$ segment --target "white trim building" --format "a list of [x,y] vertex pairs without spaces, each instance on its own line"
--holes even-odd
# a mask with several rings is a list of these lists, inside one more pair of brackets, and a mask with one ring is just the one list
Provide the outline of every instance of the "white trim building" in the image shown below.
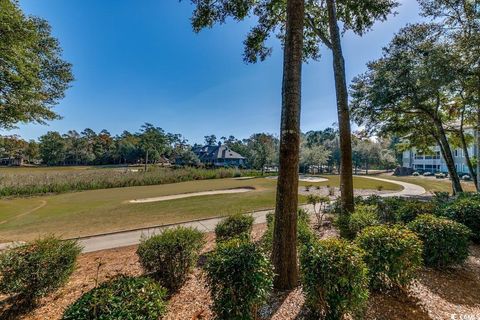
[[[431,173],[441,172],[448,173],[448,169],[445,160],[441,154],[439,146],[435,146],[432,150],[432,154],[424,154],[419,152],[415,149],[408,150],[403,152],[403,167],[411,168],[416,171],[423,172],[433,172]],[[452,153],[454,160],[456,170],[460,175],[465,174],[470,174],[465,159],[465,155],[462,148],[452,148]],[[470,158],[477,156],[478,158],[478,148],[474,142],[473,144],[469,146],[468,150]],[[476,142],[476,136],[473,129],[466,129],[465,132],[475,137]]]

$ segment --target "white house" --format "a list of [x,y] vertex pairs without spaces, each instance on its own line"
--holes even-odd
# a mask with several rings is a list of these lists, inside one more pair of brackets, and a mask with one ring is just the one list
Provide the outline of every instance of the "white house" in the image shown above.
[[[411,168],[416,171],[425,172],[441,172],[448,173],[446,163],[440,151],[440,147],[438,146],[432,148],[432,153],[428,154],[424,154],[414,149],[408,150],[403,152],[403,167]],[[460,175],[465,174],[470,174],[465,160],[465,155],[462,148],[452,148],[452,153],[457,171]],[[477,156],[478,158],[479,150],[475,142],[468,149],[470,158]],[[466,129],[465,132],[476,137],[475,129]]]

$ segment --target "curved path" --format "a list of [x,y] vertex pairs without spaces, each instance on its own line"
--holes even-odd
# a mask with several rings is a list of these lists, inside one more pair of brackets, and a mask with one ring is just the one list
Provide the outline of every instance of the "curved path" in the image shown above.
[[386,193],[379,195],[382,197],[392,197],[401,196],[405,197],[418,196],[425,194],[427,191],[422,187],[418,185],[401,181],[382,178],[373,177],[367,176],[355,176],[358,177],[365,178],[380,181],[387,182],[399,185],[403,187],[403,190],[396,192]]
[[[191,221],[182,223],[154,226],[147,228],[138,229],[84,237],[78,239],[83,248],[83,252],[90,252],[127,246],[138,244],[142,236],[147,236],[160,233],[163,229],[179,226],[192,227],[204,232],[209,232],[214,231],[216,224],[223,219],[220,217]],[[404,196],[418,196],[427,193],[425,189],[417,185],[400,181],[386,179],[374,177],[362,176],[360,177],[365,178],[392,183],[403,186],[403,190],[396,192],[382,194],[381,197]],[[250,213],[255,219],[255,224],[266,223],[266,214],[273,210],[265,210]],[[313,212],[312,205],[304,205],[302,208]],[[12,244],[0,244],[0,250],[7,247]]]

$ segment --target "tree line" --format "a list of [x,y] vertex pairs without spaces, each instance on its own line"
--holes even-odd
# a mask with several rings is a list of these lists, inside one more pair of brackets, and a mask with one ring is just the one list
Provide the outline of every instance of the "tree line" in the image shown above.
[[[123,131],[120,135],[113,135],[105,129],[98,132],[88,128],[80,132],[70,130],[64,134],[51,130],[37,139],[27,141],[16,135],[0,136],[0,158],[7,159],[21,158],[32,164],[57,165],[93,165],[162,163],[167,161],[173,164],[192,166],[201,166],[200,158],[191,150],[201,145],[189,143],[182,135],[165,132],[164,130],[149,123],[145,123],[138,132]],[[330,173],[339,171],[341,160],[340,156],[339,133],[337,129],[331,127],[323,130],[311,131],[301,134],[299,169],[304,173]],[[275,135],[266,133],[256,133],[245,139],[238,139],[231,135],[218,139],[214,134],[205,136],[204,145],[212,145],[223,144],[246,158],[247,167],[263,171],[268,167],[277,168],[279,163],[279,139]],[[353,159],[355,170],[373,168],[393,169],[397,164],[395,145],[391,139],[372,140],[360,132],[352,134],[353,148]]]

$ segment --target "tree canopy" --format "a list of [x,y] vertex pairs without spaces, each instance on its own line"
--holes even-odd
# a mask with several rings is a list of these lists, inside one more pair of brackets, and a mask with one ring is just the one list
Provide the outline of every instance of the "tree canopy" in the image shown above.
[[10,129],[20,122],[30,122],[43,123],[48,120],[58,119],[59,117],[52,109],[64,96],[65,92],[73,78],[70,64],[62,59],[62,50],[57,39],[51,36],[51,29],[47,21],[37,17],[25,16],[19,8],[17,1],[13,0],[0,0],[0,128]]

